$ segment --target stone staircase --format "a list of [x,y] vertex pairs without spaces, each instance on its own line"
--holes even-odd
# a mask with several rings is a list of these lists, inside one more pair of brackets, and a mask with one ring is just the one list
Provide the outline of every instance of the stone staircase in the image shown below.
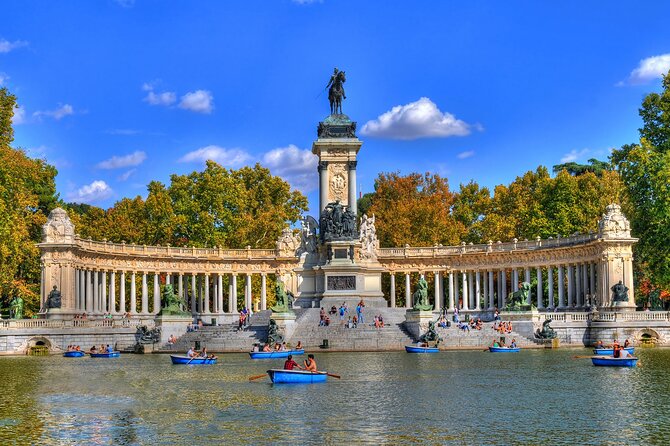
[[[319,349],[326,339],[329,351],[366,351],[403,350],[405,345],[416,342],[405,328],[405,318],[406,310],[402,308],[366,308],[365,323],[351,329],[340,323],[339,315],[330,315],[332,323],[328,326],[319,326],[320,312],[318,308],[295,308],[296,320],[286,339],[290,347],[300,341],[307,350]],[[238,331],[238,323],[216,326],[203,326],[196,331],[184,333],[172,347],[164,343],[157,351],[163,352],[184,352],[194,346],[205,347],[212,352],[248,352],[254,343],[266,341],[267,335],[267,328],[272,311],[261,311],[253,314],[247,327]],[[514,332],[502,335],[492,329],[492,322],[485,322],[482,330],[461,331],[454,324],[447,328],[436,328],[442,339],[441,348],[465,349],[484,348],[488,347],[494,339],[504,336],[508,344],[514,338],[520,347],[540,347],[543,342],[533,339],[533,322],[514,321]],[[375,328],[373,324],[375,315],[381,315],[386,323],[383,328]],[[351,309],[346,317],[355,314]]]
[[[320,310],[316,308],[308,309],[296,309],[297,318],[295,328],[289,340],[295,345],[299,340],[308,349],[315,349],[320,347],[324,340],[328,341],[329,351],[368,350],[402,350],[406,344],[411,344],[413,340],[404,329],[405,309],[379,308],[366,308],[365,322],[351,329],[340,323],[339,315],[332,315],[330,326],[319,326]],[[386,325],[382,328],[375,328],[373,324],[375,315],[381,315]],[[349,315],[353,316],[356,312],[351,310],[345,321]]]

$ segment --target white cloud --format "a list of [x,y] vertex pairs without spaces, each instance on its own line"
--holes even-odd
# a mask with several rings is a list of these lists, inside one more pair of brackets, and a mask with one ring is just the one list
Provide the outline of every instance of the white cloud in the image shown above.
[[458,154],[457,153],[457,158],[460,159],[465,159],[474,156],[475,153],[474,150],[470,150],[462,152]]
[[305,193],[315,189],[317,185],[317,178],[316,171],[318,159],[309,149],[302,150],[292,144],[287,147],[279,148],[269,151],[263,155],[263,165],[269,168],[274,175],[280,176],[289,182],[293,187],[298,189]]
[[586,148],[579,150],[574,149],[572,150],[568,153],[563,156],[560,161],[562,163],[574,162],[578,159],[584,158],[586,155],[590,153],[590,149]]
[[159,93],[155,93],[154,91],[149,91],[147,95],[143,100],[151,105],[157,105],[168,106],[174,104],[176,101],[176,93],[167,91]]
[[368,136],[407,140],[429,137],[439,137],[464,136],[469,134],[471,126],[465,122],[457,119],[450,113],[440,111],[436,105],[428,97],[422,97],[417,101],[404,105],[398,105],[381,115],[377,119],[369,121],[362,127],[362,133]]
[[118,177],[118,180],[122,182],[126,181],[138,170],[134,168],[127,171]]
[[145,152],[141,151],[136,151],[130,154],[122,156],[114,156],[111,158],[101,162],[95,166],[101,169],[114,169],[128,167],[132,166],[136,166],[142,163],[147,157]]
[[228,149],[214,145],[210,145],[188,153],[178,160],[181,162],[204,162],[208,160],[212,160],[226,167],[237,167],[242,165],[251,158],[247,152],[238,148]]
[[81,203],[91,203],[109,198],[112,195],[113,191],[109,185],[104,180],[97,180],[88,185],[85,185],[68,195],[68,199],[71,201]]
[[37,111],[33,113],[33,116],[38,117],[44,116],[48,116],[54,118],[55,120],[59,120],[69,115],[73,115],[75,113],[73,107],[69,104],[65,104],[54,110],[48,111]]
[[301,5],[307,5],[317,3],[321,3],[324,1],[322,0],[292,0],[293,3]]
[[5,39],[0,39],[0,53],[7,53],[15,49],[29,45],[28,44],[28,42],[24,41],[16,40],[18,41],[11,42]]
[[[657,78],[662,78],[663,75],[667,74],[670,69],[670,53],[649,57],[644,59],[639,62],[638,67],[633,70],[630,74],[627,81],[630,84],[643,84]],[[625,83],[621,82],[617,85],[622,85]]]
[[0,86],[1,86],[10,78],[6,73],[2,72],[0,72]]
[[213,95],[208,90],[195,90],[197,91],[187,93],[181,97],[181,101],[179,107],[183,109],[189,110],[194,112],[207,114],[211,113],[214,107],[213,100]]
[[13,125],[17,125],[24,124],[26,121],[25,114],[25,110],[17,105],[15,105],[14,108],[14,114],[12,118],[12,123]]

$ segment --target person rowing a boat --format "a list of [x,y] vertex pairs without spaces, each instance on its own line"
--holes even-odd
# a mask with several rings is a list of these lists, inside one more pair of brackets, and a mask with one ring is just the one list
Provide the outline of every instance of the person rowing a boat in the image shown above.
[[284,370],[293,370],[294,368],[303,369],[303,368],[294,361],[292,355],[289,355],[287,359],[284,364]]
[[613,347],[613,356],[614,358],[618,358],[622,357],[622,349],[618,343],[616,343]]
[[189,348],[189,350],[187,352],[187,357],[192,358],[193,358],[197,357],[197,353],[192,349],[194,348]]
[[500,345],[498,341],[494,339],[491,345],[491,347],[498,348],[496,347],[500,347]]
[[308,354],[308,358],[304,361],[304,365],[303,369],[306,371],[315,372],[317,372],[317,365],[313,354]]
[[272,351],[268,343],[267,342],[264,346],[262,351],[265,352],[270,352]]

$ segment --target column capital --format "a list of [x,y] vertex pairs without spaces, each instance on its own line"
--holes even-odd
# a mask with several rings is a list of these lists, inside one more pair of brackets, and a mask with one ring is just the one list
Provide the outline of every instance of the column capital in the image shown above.
[[357,165],[357,161],[355,160],[351,161],[348,161],[348,166],[349,170],[356,170]]
[[328,161],[322,160],[318,163],[317,167],[317,171],[320,172],[323,170],[327,169],[328,163]]

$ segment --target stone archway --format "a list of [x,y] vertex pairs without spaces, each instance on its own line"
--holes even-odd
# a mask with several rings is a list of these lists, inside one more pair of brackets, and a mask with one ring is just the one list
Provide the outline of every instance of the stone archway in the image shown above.
[[54,346],[52,341],[46,337],[42,336],[38,336],[30,338],[26,343],[25,348],[26,354],[37,355],[45,354],[49,354],[53,350]]
[[665,343],[665,341],[658,331],[649,328],[645,328],[636,333],[635,336],[636,343],[640,345],[651,346],[659,345]]

